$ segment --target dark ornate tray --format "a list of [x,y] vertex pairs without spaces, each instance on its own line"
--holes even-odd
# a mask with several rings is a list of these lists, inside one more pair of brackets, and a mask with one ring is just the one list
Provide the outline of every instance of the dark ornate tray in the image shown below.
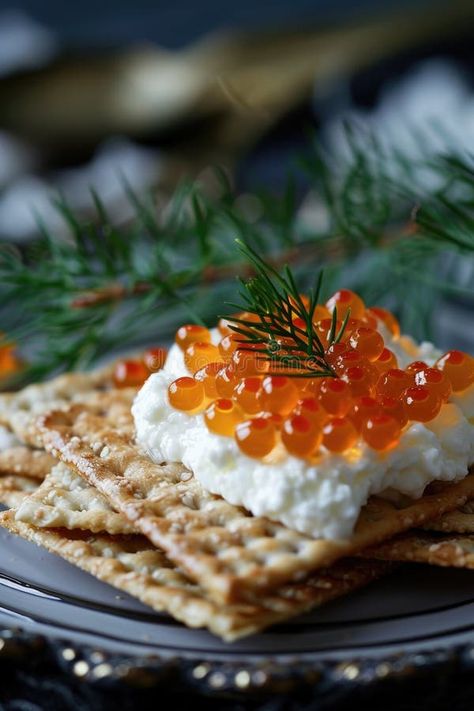
[[[0,534],[0,646],[3,670],[11,669],[1,686],[0,697],[6,708],[18,708],[18,702],[30,704],[24,708],[95,708],[102,708],[107,703],[133,707],[138,698],[144,708],[160,699],[188,698],[208,709],[219,701],[219,708],[261,707],[296,708],[336,708],[377,693],[377,689],[393,688],[389,698],[401,709],[407,701],[406,685],[419,690],[425,700],[435,694],[429,709],[449,697],[452,708],[454,690],[463,689],[463,704],[472,685],[468,681],[474,662],[474,577],[469,571],[405,565],[368,588],[310,614],[234,644],[225,644],[206,632],[187,629],[167,616],[155,613],[136,600],[100,582],[49,553],[4,532]],[[414,703],[418,696],[411,690],[409,697]]]

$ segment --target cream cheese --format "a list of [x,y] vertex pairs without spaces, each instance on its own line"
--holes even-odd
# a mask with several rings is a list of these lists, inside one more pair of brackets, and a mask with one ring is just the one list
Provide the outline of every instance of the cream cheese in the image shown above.
[[[164,369],[150,376],[138,394],[132,409],[135,421],[138,441],[156,462],[181,462],[191,470],[204,488],[223,497],[230,503],[243,506],[256,515],[267,517],[315,538],[343,539],[351,535],[361,508],[371,494],[382,494],[388,490],[412,497],[420,497],[428,483],[434,480],[455,481],[466,476],[469,464],[474,463],[474,386],[454,396],[434,420],[426,424],[414,423],[406,428],[396,448],[388,452],[377,452],[361,442],[343,454],[332,454],[324,450],[316,462],[310,463],[289,455],[282,447],[275,452],[271,462],[264,462],[244,456],[232,438],[218,436],[208,430],[201,415],[189,415],[174,409],[168,404],[167,389],[172,380],[187,374],[181,350],[174,345],[170,350]],[[384,331],[385,345],[396,353],[401,367],[414,360],[424,360],[431,365],[441,353],[430,343],[418,345],[405,335],[395,341]]]

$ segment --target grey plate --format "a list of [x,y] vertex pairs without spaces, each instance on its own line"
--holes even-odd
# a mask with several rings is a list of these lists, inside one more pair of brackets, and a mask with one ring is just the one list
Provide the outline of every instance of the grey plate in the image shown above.
[[328,605],[313,613],[234,644],[223,643],[208,633],[187,629],[167,616],[155,613],[128,595],[120,593],[67,563],[35,546],[3,532],[0,536],[0,626],[18,626],[27,631],[102,648],[114,653],[138,656],[157,654],[162,658],[178,656],[198,660],[249,662],[271,657],[282,662],[298,657],[307,661],[352,659],[356,656],[378,658],[404,651],[419,651],[462,644],[474,639],[474,574],[469,571],[414,566],[406,566],[354,595]]

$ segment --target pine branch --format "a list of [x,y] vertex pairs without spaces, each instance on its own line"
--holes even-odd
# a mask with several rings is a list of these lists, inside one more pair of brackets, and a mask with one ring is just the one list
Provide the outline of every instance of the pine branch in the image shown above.
[[[40,239],[22,251],[9,245],[0,246],[0,289],[2,329],[18,341],[33,367],[24,377],[40,377],[55,371],[87,365],[112,350],[165,339],[181,320],[211,323],[222,309],[222,303],[235,298],[235,274],[247,278],[256,274],[255,264],[236,256],[234,241],[236,236],[257,250],[274,269],[289,263],[303,289],[314,281],[314,271],[325,265],[327,289],[343,286],[356,289],[370,302],[379,301],[404,314],[408,287],[414,297],[409,309],[423,314],[440,293],[472,293],[472,283],[457,285],[446,271],[447,255],[460,255],[465,259],[474,259],[474,169],[472,157],[448,154],[423,162],[393,151],[382,150],[377,142],[348,127],[352,158],[341,168],[315,144],[305,157],[304,164],[310,192],[318,197],[318,209],[325,219],[307,228],[300,221],[292,179],[280,201],[262,192],[253,196],[262,207],[262,218],[255,223],[246,219],[225,177],[220,173],[221,195],[213,200],[190,184],[181,185],[165,210],[157,211],[150,196],[138,197],[130,185],[126,187],[136,218],[123,227],[113,223],[97,193],[93,195],[97,217],[88,221],[79,218],[61,198],[55,204],[69,228],[69,239],[58,239],[43,227]],[[426,170],[431,171],[430,188],[425,187]],[[421,336],[421,319],[413,322]],[[394,165],[400,173],[394,179]]]

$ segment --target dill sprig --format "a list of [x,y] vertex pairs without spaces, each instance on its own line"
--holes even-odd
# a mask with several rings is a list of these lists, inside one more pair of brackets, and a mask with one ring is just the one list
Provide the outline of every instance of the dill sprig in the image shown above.
[[317,332],[314,321],[315,310],[320,301],[323,273],[322,269],[318,274],[315,281],[306,298],[300,294],[293,272],[286,263],[281,274],[267,262],[248,244],[237,239],[238,246],[245,259],[255,268],[255,275],[249,280],[240,279],[242,304],[230,303],[230,307],[254,316],[256,320],[234,316],[225,316],[230,328],[243,338],[238,340],[240,350],[256,352],[257,359],[269,367],[266,371],[268,375],[291,373],[292,377],[338,377],[327,358],[327,349],[342,339],[350,314],[349,309],[338,329],[338,318],[337,307],[333,310],[327,345],[323,344]]

